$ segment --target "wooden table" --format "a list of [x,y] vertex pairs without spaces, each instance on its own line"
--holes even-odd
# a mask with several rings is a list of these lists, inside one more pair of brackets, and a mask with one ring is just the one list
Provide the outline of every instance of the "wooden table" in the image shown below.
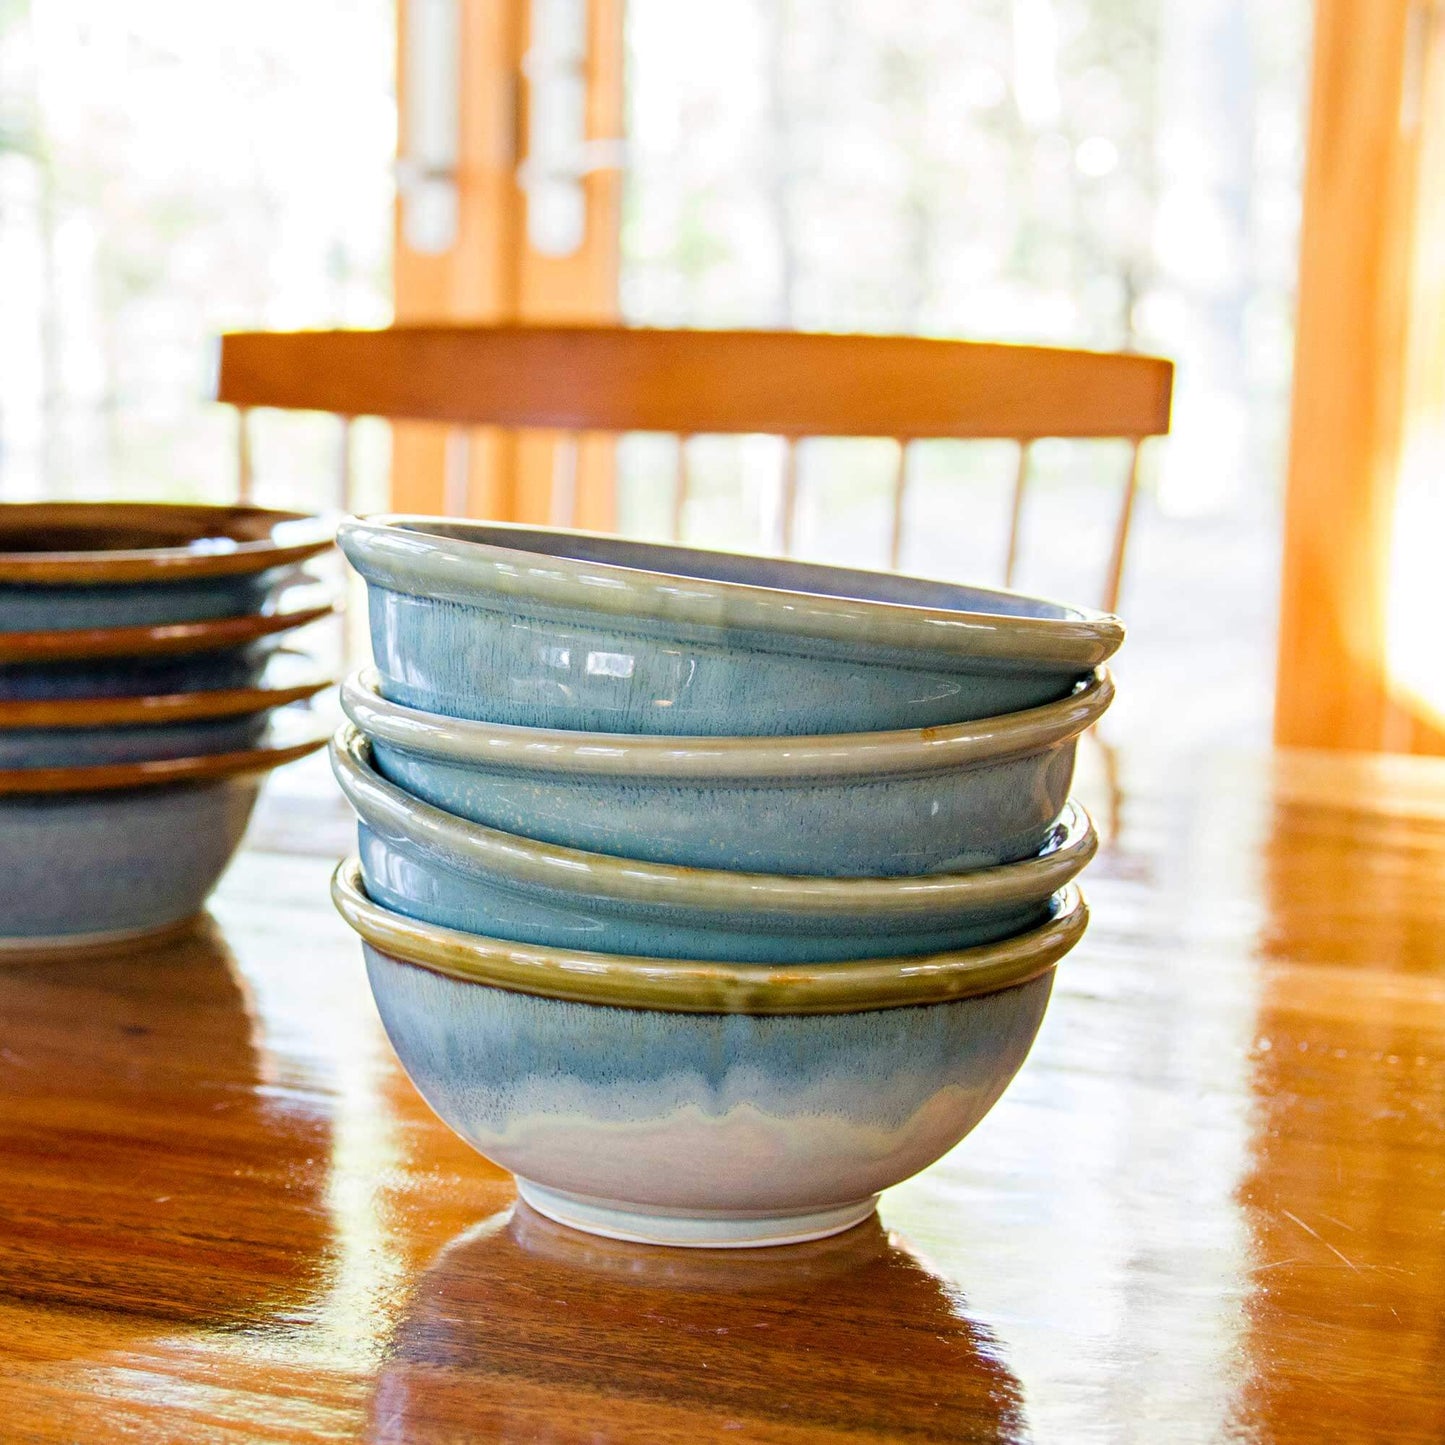
[[374,1015],[354,943],[328,907],[325,878],[347,828],[331,804],[272,808],[213,903],[215,926],[191,942],[128,958],[0,967],[0,1440],[801,1441],[827,1438],[1088,1441],[1442,1441],[1445,1424],[1445,768],[1299,754],[1150,766],[1128,759],[1114,836],[1091,873],[1092,933],[1061,969],[1054,1002],[1031,1060],[995,1113],[946,1160],[884,1198],[880,1223],[818,1245],[737,1255],[651,1250],[577,1236],[514,1206],[511,1183],[441,1127],[397,1068]]

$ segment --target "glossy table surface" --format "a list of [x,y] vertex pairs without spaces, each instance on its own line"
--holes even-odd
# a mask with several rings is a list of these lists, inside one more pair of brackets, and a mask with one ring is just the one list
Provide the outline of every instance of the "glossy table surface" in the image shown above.
[[372,1010],[356,946],[328,905],[325,880],[348,831],[338,804],[275,798],[213,903],[213,923],[193,940],[129,957],[0,964],[0,1438],[5,1441],[580,1440],[1439,1441],[1445,1438],[1445,771],[1439,763],[1283,754],[1152,765],[1125,757],[1118,796],[1089,795],[1109,840],[1086,880],[1095,915],[1089,937],[1061,967],[1054,1001],[1031,1059],[994,1113],[944,1161],[884,1197],[879,1221],[834,1240],[785,1250],[715,1254],[654,1250],[575,1235],[515,1206],[511,1182],[440,1126],[398,1069]]

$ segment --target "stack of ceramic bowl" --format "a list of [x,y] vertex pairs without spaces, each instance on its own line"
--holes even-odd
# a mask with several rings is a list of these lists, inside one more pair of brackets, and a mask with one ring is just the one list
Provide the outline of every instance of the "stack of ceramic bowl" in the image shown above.
[[331,546],[332,526],[318,518],[257,508],[141,504],[60,503],[0,505],[0,887],[0,953],[115,945],[169,933],[193,920],[239,843],[262,779],[270,769],[321,747],[316,722],[289,714],[329,683],[318,661],[285,642],[289,633],[334,611],[332,593],[300,565]]
[[880,1191],[937,1159],[983,1117],[1021,1064],[1043,1017],[1055,964],[1082,934],[1086,912],[1073,880],[1096,848],[1090,820],[1068,798],[1077,739],[1108,707],[1113,686],[1102,666],[1123,637],[1117,620],[1024,597],[924,581],[550,531],[410,518],[344,522],[340,546],[368,583],[375,665],[347,681],[341,699],[352,724],[333,741],[333,768],[361,819],[359,857],[341,865],[333,893],[364,942],[372,988],[399,1058],[436,1111],[485,1154],[514,1171],[524,1199],[559,1222],[626,1239],[709,1246],[777,1243],[828,1235],[868,1216]]

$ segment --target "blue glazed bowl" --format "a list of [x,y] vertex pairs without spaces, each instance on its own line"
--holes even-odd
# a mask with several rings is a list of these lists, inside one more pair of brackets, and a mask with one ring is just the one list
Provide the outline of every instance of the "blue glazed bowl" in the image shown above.
[[1124,635],[1118,619],[1019,595],[788,561],[715,553],[576,533],[410,517],[346,521],[337,542],[368,584],[373,651],[387,698],[426,711],[519,726],[687,736],[810,735],[930,727],[1030,708],[1062,698],[1116,650]]
[[263,573],[250,576],[210,578],[189,582],[79,586],[31,586],[0,583],[0,632],[53,631],[169,624],[240,616],[261,611],[278,579],[278,574]]
[[[1002,944],[930,960],[932,974],[902,960],[761,970],[526,950],[400,918],[368,898],[354,860],[339,870],[333,892],[342,913],[363,938],[371,987],[389,1037],[411,1079],[440,1116],[484,1155],[517,1174],[519,1193],[537,1211],[582,1230],[649,1243],[725,1247],[789,1243],[839,1232],[871,1215],[878,1193],[932,1163],[965,1136],[990,1109],[1023,1063],[1042,1020],[1056,963],[1083,931],[1085,913],[1074,889],[1038,931]],[[977,970],[973,986],[939,987]]]
[[371,743],[376,770],[398,787],[450,813],[532,839],[630,858],[700,868],[848,877],[906,876],[989,867],[1036,854],[1049,836],[1069,794],[1078,736],[1102,716],[1113,696],[1113,684],[1104,670],[1066,699],[1021,713],[934,729],[807,738],[682,739],[532,729],[448,718],[386,701],[375,672],[368,669],[343,686],[342,707]]
[[1002,867],[919,878],[828,878],[704,870],[641,862],[541,843],[455,817],[407,795],[373,770],[365,741],[354,728],[340,731],[332,744],[332,768],[360,818],[359,848],[368,894],[385,908],[431,923],[516,942],[610,953],[773,964],[926,953],[975,945],[1036,927],[1047,917],[1053,895],[1079,872],[1093,855],[1097,841],[1084,811],[1071,805],[1038,856]]
[[329,684],[314,662],[302,653],[284,650],[267,657],[252,686],[128,696],[0,699],[0,769],[67,768],[237,752],[255,747],[278,711],[305,702]]
[[0,955],[120,944],[163,934],[190,921],[199,911],[241,841],[265,772],[319,748],[324,740],[311,735],[281,733],[248,752],[62,769],[0,771]]
[[70,673],[60,665],[96,660],[109,664],[92,674],[101,686],[123,695],[129,686],[115,664],[163,657],[229,654],[329,617],[338,609],[334,591],[303,573],[288,573],[273,586],[261,610],[241,615],[189,621],[113,627],[64,627],[25,631],[0,631],[0,686],[12,698],[52,687],[69,688],[84,687],[85,669]]
[[0,728],[0,769],[76,767],[243,751],[254,747],[266,731],[270,717],[265,711],[246,715],[110,727]]
[[151,696],[248,688],[258,684],[276,648],[270,640],[239,647],[180,655],[95,657],[42,662],[0,663],[0,702]]
[[237,776],[214,781],[101,792],[0,796],[0,872],[6,880],[0,899],[0,952],[121,943],[165,931],[195,916],[240,844],[261,783],[257,776]]
[[31,503],[0,506],[0,634],[150,626],[241,616],[260,611],[289,567],[328,548],[332,528],[324,519],[245,506],[197,506],[151,503]]

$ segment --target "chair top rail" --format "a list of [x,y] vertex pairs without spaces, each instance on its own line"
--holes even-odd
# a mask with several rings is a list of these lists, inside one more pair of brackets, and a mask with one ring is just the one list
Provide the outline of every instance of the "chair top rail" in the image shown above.
[[382,330],[230,333],[221,338],[217,399],[240,406],[308,410],[466,425],[610,432],[768,433],[786,436],[884,436],[905,439],[1147,437],[1169,431],[1173,363],[1139,354],[906,337],[796,332],[674,330],[589,326],[399,326]]

